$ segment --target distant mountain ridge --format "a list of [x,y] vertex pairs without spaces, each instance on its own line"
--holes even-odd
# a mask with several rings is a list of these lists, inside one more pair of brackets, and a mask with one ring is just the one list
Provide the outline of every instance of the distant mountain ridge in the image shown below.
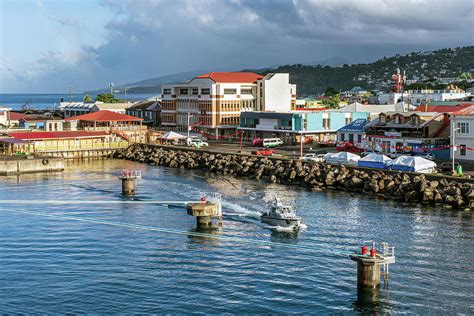
[[386,89],[392,85],[392,76],[398,68],[406,72],[407,79],[421,81],[439,78],[456,78],[466,72],[474,73],[474,46],[465,46],[467,47],[448,48],[427,52],[414,52],[403,55],[398,54],[392,57],[380,59],[372,63],[351,65],[345,64],[339,67],[332,67],[320,65],[313,66],[300,64],[282,66],[272,69],[252,70],[263,75],[273,72],[284,72],[290,74],[290,82],[297,84],[297,95],[307,95],[323,93],[327,87],[333,87],[338,90],[348,90],[355,86],[360,86],[367,89]]
[[[407,79],[426,80],[434,78],[447,78],[456,77],[465,72],[474,72],[474,46],[466,46],[467,47],[448,48],[427,52],[414,52],[403,55],[398,54],[392,57],[380,59],[372,63],[360,64],[350,64],[348,60],[340,57],[334,57],[316,62],[308,62],[299,64],[277,65],[264,68],[241,70],[256,72],[264,75],[273,72],[285,72],[290,74],[290,82],[297,84],[298,95],[307,95],[323,93],[327,87],[333,87],[338,90],[348,90],[355,86],[360,86],[367,89],[387,89],[392,83],[391,77],[395,72],[397,67],[406,72]],[[122,90],[126,87],[128,93],[161,93],[161,85],[168,83],[179,83],[188,81],[201,74],[213,71],[224,71],[215,69],[198,70],[167,75],[135,82],[117,85],[114,89]],[[85,92],[90,94],[107,93],[108,88]],[[227,69],[226,71],[239,71],[234,69]]]

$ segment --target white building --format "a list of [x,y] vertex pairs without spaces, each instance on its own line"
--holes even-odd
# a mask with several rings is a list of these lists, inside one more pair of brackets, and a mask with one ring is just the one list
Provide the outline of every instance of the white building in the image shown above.
[[[457,115],[451,116],[450,131],[450,137],[451,159],[453,156],[453,149],[455,145],[457,147],[454,151],[454,158],[457,160],[474,160],[474,113],[465,113],[468,115]],[[456,129],[455,133],[453,138],[453,129]]]
[[236,129],[239,125],[241,111],[253,111],[259,109],[267,111],[273,111],[280,110],[289,111],[296,100],[296,87],[288,82],[289,78],[288,74],[270,74],[264,77],[255,73],[235,72],[211,72],[194,78],[187,83],[179,84],[168,84],[162,85],[162,126],[169,129],[186,130],[188,125],[194,126],[211,138],[231,136],[236,133]]
[[258,88],[257,89],[257,104],[256,111],[272,111],[283,112],[295,108],[296,102],[296,85],[292,84],[289,84],[289,73],[271,73],[257,81]]
[[91,102],[61,102],[59,107],[60,111],[64,113],[64,117],[66,118],[81,115],[86,114],[90,112],[95,103]]
[[132,106],[134,104],[129,102],[123,103],[108,103],[96,102],[90,110],[90,112],[96,112],[104,110],[109,110],[107,111],[115,112],[120,114],[124,114],[126,113],[126,109]]
[[0,107],[0,126],[8,127],[10,126],[9,113],[11,110],[10,108],[2,107]]
[[381,104],[393,104],[402,101],[410,103],[414,105],[420,105],[421,103],[439,101],[444,101],[457,100],[465,98],[471,95],[471,94],[463,90],[453,86],[449,86],[447,90],[413,90],[407,91],[403,93],[383,93],[378,96],[378,102]]

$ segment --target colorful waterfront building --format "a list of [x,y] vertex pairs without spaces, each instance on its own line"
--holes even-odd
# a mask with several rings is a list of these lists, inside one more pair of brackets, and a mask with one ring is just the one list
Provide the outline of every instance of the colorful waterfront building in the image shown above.
[[[119,134],[114,132],[108,131],[55,131],[53,132],[8,132],[0,137],[0,154],[8,155],[23,154],[44,154],[67,157],[72,157],[81,156],[85,152],[91,153],[92,152],[110,152],[118,148],[125,148],[129,145],[129,141]],[[99,154],[90,154],[87,156],[96,156]]]
[[366,119],[369,113],[363,112],[340,112],[324,110],[325,111],[306,111],[272,112],[248,111],[241,113],[239,130],[244,132],[245,139],[260,138],[268,138],[277,137],[282,139],[286,143],[294,143],[299,136],[303,136],[315,142],[328,143],[335,143],[337,130],[357,119]]

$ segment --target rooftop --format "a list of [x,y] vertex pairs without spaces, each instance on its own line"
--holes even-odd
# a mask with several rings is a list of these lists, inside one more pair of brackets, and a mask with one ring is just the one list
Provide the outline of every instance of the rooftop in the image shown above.
[[247,72],[209,72],[211,73],[204,74],[196,77],[196,79],[210,79],[217,83],[253,83],[260,79],[264,77],[258,74]]
[[72,117],[65,119],[65,121],[74,121],[78,120],[83,121],[109,122],[122,122],[141,121],[144,119],[124,114],[122,114],[106,110],[102,110],[100,111],[86,114]]

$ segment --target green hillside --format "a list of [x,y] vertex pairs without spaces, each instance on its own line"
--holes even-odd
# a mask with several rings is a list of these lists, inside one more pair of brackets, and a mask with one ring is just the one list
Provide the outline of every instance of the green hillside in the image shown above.
[[474,45],[466,47],[450,48],[429,52],[415,52],[404,55],[398,55],[388,58],[383,58],[375,62],[367,64],[342,65],[341,67],[333,67],[317,65],[313,66],[299,65],[286,65],[273,69],[255,70],[260,73],[265,74],[272,72],[286,72],[290,74],[290,82],[297,84],[298,95],[307,95],[323,93],[327,87],[333,87],[339,90],[348,90],[355,86],[359,86],[369,89],[386,89],[392,84],[391,77],[395,72],[397,67],[406,71],[407,79],[415,79],[423,81],[439,78],[456,78],[467,72],[474,72]]

